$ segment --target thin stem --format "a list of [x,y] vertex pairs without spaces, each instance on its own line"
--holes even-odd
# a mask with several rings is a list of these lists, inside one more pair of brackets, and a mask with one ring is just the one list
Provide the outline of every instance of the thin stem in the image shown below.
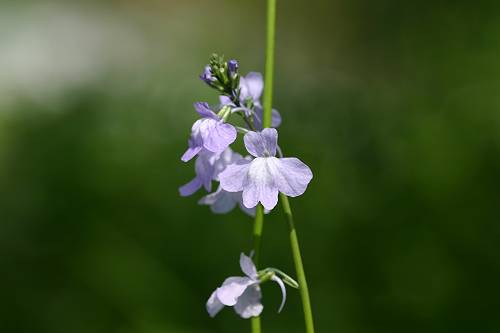
[[292,213],[289,201],[287,196],[281,193],[280,192],[280,197],[283,209],[288,221],[290,232],[290,238],[292,253],[299,285],[299,290],[303,306],[305,324],[307,333],[314,333],[314,328],[312,311],[308,288],[304,269],[297,235],[295,227]]
[[253,233],[253,248],[254,252],[253,261],[254,263],[258,268],[260,256],[260,247],[263,229],[264,213],[263,208],[261,204],[259,204],[256,208],[256,212]]
[[273,83],[274,63],[275,37],[276,15],[276,0],[267,0],[267,23],[266,46],[266,53],[265,76],[264,93],[263,100],[264,98],[263,124],[263,128],[269,127],[271,126],[272,112],[272,103]]
[[[253,248],[254,252],[253,261],[256,267],[259,267],[260,252],[262,235],[263,229],[264,213],[263,206],[259,204],[256,208],[256,212],[254,224],[253,235]],[[251,322],[251,333],[261,333],[261,322],[260,317],[252,317]]]
[[260,333],[261,331],[261,322],[260,317],[252,317],[251,322],[251,332],[254,333]]

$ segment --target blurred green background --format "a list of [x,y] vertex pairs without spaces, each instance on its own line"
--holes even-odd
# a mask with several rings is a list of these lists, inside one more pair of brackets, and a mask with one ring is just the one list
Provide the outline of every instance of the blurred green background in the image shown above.
[[[101,332],[138,333],[248,332],[250,325],[227,308],[211,320],[204,309],[207,298],[226,276],[239,274],[238,256],[251,248],[251,219],[237,210],[221,217],[196,204],[201,192],[190,198],[180,198],[176,189],[193,177],[193,163],[185,165],[179,159],[185,148],[191,124],[197,117],[191,104],[197,100],[216,104],[217,98],[197,77],[213,51],[240,60],[242,73],[264,70],[265,1],[200,1],[44,1],[0,2],[0,332],[73,333]],[[500,332],[500,228],[499,224],[500,176],[500,4],[496,1],[404,1],[320,0],[316,1],[278,1],[275,107],[281,111],[280,143],[290,155],[299,157],[312,168],[315,176],[305,195],[292,200],[305,262],[318,332],[356,333],[425,332]],[[284,312],[276,315],[281,295],[274,285],[264,285],[263,332],[304,332],[298,292],[291,290]],[[276,266],[294,275],[284,218],[278,208],[265,220],[262,265]]]

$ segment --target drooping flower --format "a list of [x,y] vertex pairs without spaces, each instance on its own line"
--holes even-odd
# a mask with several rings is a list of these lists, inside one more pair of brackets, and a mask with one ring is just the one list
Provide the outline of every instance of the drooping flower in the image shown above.
[[[254,120],[254,124],[257,130],[262,130],[262,126],[263,108],[260,101],[260,98],[263,92],[264,84],[262,74],[257,72],[250,72],[245,76],[240,78],[240,82],[239,86],[240,90],[240,103],[243,108],[247,108],[247,104],[249,100],[253,104],[255,112],[253,114]],[[271,127],[277,128],[281,123],[281,116],[277,110],[273,109],[272,114]],[[231,105],[233,104],[229,97],[221,95],[220,98],[221,105]],[[247,116],[252,112],[248,109]]]
[[195,172],[196,176],[189,182],[178,189],[182,197],[191,195],[197,191],[203,186],[209,193],[212,188],[212,180],[219,181],[219,174],[229,165],[243,158],[241,155],[233,151],[229,147],[221,153],[213,153],[203,148],[198,154],[198,156],[195,162]]
[[202,118],[198,120],[193,124],[191,134],[189,141],[189,147],[181,158],[182,161],[187,162],[199,153],[204,148],[213,153],[222,153],[229,145],[235,141],[237,134],[236,129],[231,125],[226,123],[214,112],[210,108],[207,103],[198,102],[194,104],[195,109]]
[[[224,306],[233,306],[236,313],[245,319],[253,317],[259,316],[263,309],[261,301],[262,296],[259,277],[255,266],[251,258],[242,253],[240,254],[240,266],[245,276],[230,277],[225,280],[222,285],[213,292],[207,302],[206,307],[208,314],[213,317],[222,310]],[[281,311],[286,300],[286,290],[281,279],[276,276],[272,276],[272,280],[278,283],[282,291],[282,302],[278,312]]]
[[227,167],[219,176],[221,186],[225,191],[232,192],[238,192],[242,191],[243,203],[246,208],[254,208],[260,201],[264,207],[269,210],[273,209],[277,204],[279,192],[291,197],[295,197],[304,193],[313,176],[310,168],[297,158],[277,158],[276,156],[278,134],[275,128],[267,128],[260,132],[248,132],[244,137],[245,146],[248,152],[256,158],[252,160],[241,160]]

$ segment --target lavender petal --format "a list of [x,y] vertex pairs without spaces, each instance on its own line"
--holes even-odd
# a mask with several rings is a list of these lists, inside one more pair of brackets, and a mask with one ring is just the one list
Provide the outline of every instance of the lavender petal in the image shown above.
[[190,160],[199,153],[202,148],[201,146],[197,146],[193,147],[189,147],[182,156],[181,159],[183,162],[187,162]]
[[275,169],[276,162],[278,159],[274,157],[263,158],[259,157],[252,161],[248,170],[247,181],[243,190],[243,203],[245,207],[250,208],[255,207],[260,201],[265,209],[272,210],[276,205],[278,201],[278,189],[273,178],[273,173],[272,169]]
[[244,292],[248,286],[254,283],[254,281],[247,277],[228,277],[223,283],[221,287],[217,288],[216,293],[217,297],[221,303],[227,306],[232,306],[236,304],[238,299]]
[[313,176],[312,172],[309,167],[297,158],[281,158],[273,170],[273,177],[280,192],[291,197],[295,197],[304,193]]
[[214,113],[206,102],[196,102],[195,104],[194,102],[194,107],[197,113],[203,118],[208,118],[215,119],[215,120],[219,119],[216,113]]
[[241,160],[228,166],[224,171],[220,173],[219,178],[221,187],[226,191],[231,192],[238,192],[242,191],[244,186],[246,182],[248,172],[251,162],[245,159]]
[[240,267],[243,272],[250,278],[256,281],[257,281],[258,277],[257,271],[255,266],[251,258],[243,253],[241,253],[240,256]]
[[236,313],[242,318],[247,319],[251,317],[255,317],[260,315],[263,309],[261,301],[262,296],[259,285],[255,284],[247,288],[243,294],[239,297],[237,302],[234,307]]
[[217,291],[214,291],[211,295],[206,304],[206,307],[207,311],[212,318],[220,312],[224,307],[224,306],[217,297]]
[[224,151],[228,146],[234,142],[237,136],[237,131],[232,125],[224,123],[222,121],[211,119],[205,118],[202,123],[200,127],[200,131],[203,141],[203,145],[206,149],[215,153],[220,153]]
[[251,72],[246,75],[242,81],[240,79],[240,83],[243,81],[241,92],[241,96],[245,98],[251,97],[254,103],[260,104],[258,102],[262,94],[264,85],[262,74],[257,72]]
[[263,157],[274,156],[276,155],[276,151],[278,136],[276,129],[272,128],[266,128],[260,132],[248,132],[244,137],[244,141],[247,151],[251,154],[256,157]]
[[219,186],[216,192],[208,194],[200,199],[198,203],[204,205],[209,205],[212,212],[219,214],[224,214],[229,212],[234,209],[238,201],[235,200],[234,195],[235,193],[225,191]]
[[191,181],[184,185],[179,188],[179,192],[181,196],[189,196],[191,195],[200,189],[202,185],[202,183],[198,177],[193,178]]

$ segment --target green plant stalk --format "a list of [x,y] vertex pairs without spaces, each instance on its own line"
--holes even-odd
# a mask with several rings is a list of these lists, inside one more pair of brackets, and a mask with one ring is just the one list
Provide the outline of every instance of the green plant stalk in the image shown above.
[[[263,206],[260,203],[256,208],[256,212],[255,216],[253,234],[253,248],[254,252],[253,261],[257,268],[259,267],[260,254],[262,234],[263,230],[264,212]],[[260,317],[252,317],[251,322],[251,333],[261,333],[261,322]]]
[[260,333],[261,331],[261,323],[260,316],[258,317],[252,317],[251,320],[251,332],[254,333]]
[[254,264],[258,267],[260,258],[260,253],[262,233],[263,229],[264,213],[262,205],[259,204],[256,208],[256,212],[254,224],[253,235],[253,245],[254,253],[253,260]]
[[280,194],[280,199],[285,214],[287,218],[290,232],[290,240],[293,258],[299,286],[299,290],[303,306],[305,324],[307,333],[314,333],[314,328],[313,317],[307,282],[302,260],[299,244],[290,204],[287,196],[281,193]]
[[272,99],[273,87],[275,43],[276,17],[276,0],[267,0],[267,19],[266,42],[266,54],[265,73],[264,92],[263,101],[264,105],[263,118],[263,127],[266,128],[271,126],[272,112]]
[[[290,232],[290,239],[292,254],[299,286],[299,290],[301,297],[303,308],[305,324],[307,333],[314,333],[314,328],[312,311],[307,282],[304,269],[297,235],[294,223],[290,204],[286,195],[280,193],[280,198],[284,212],[287,218]],[[276,16],[276,0],[267,0],[267,25],[266,48],[266,65],[265,72],[264,97],[263,127],[270,127],[272,116],[272,97],[273,89],[274,67]]]

